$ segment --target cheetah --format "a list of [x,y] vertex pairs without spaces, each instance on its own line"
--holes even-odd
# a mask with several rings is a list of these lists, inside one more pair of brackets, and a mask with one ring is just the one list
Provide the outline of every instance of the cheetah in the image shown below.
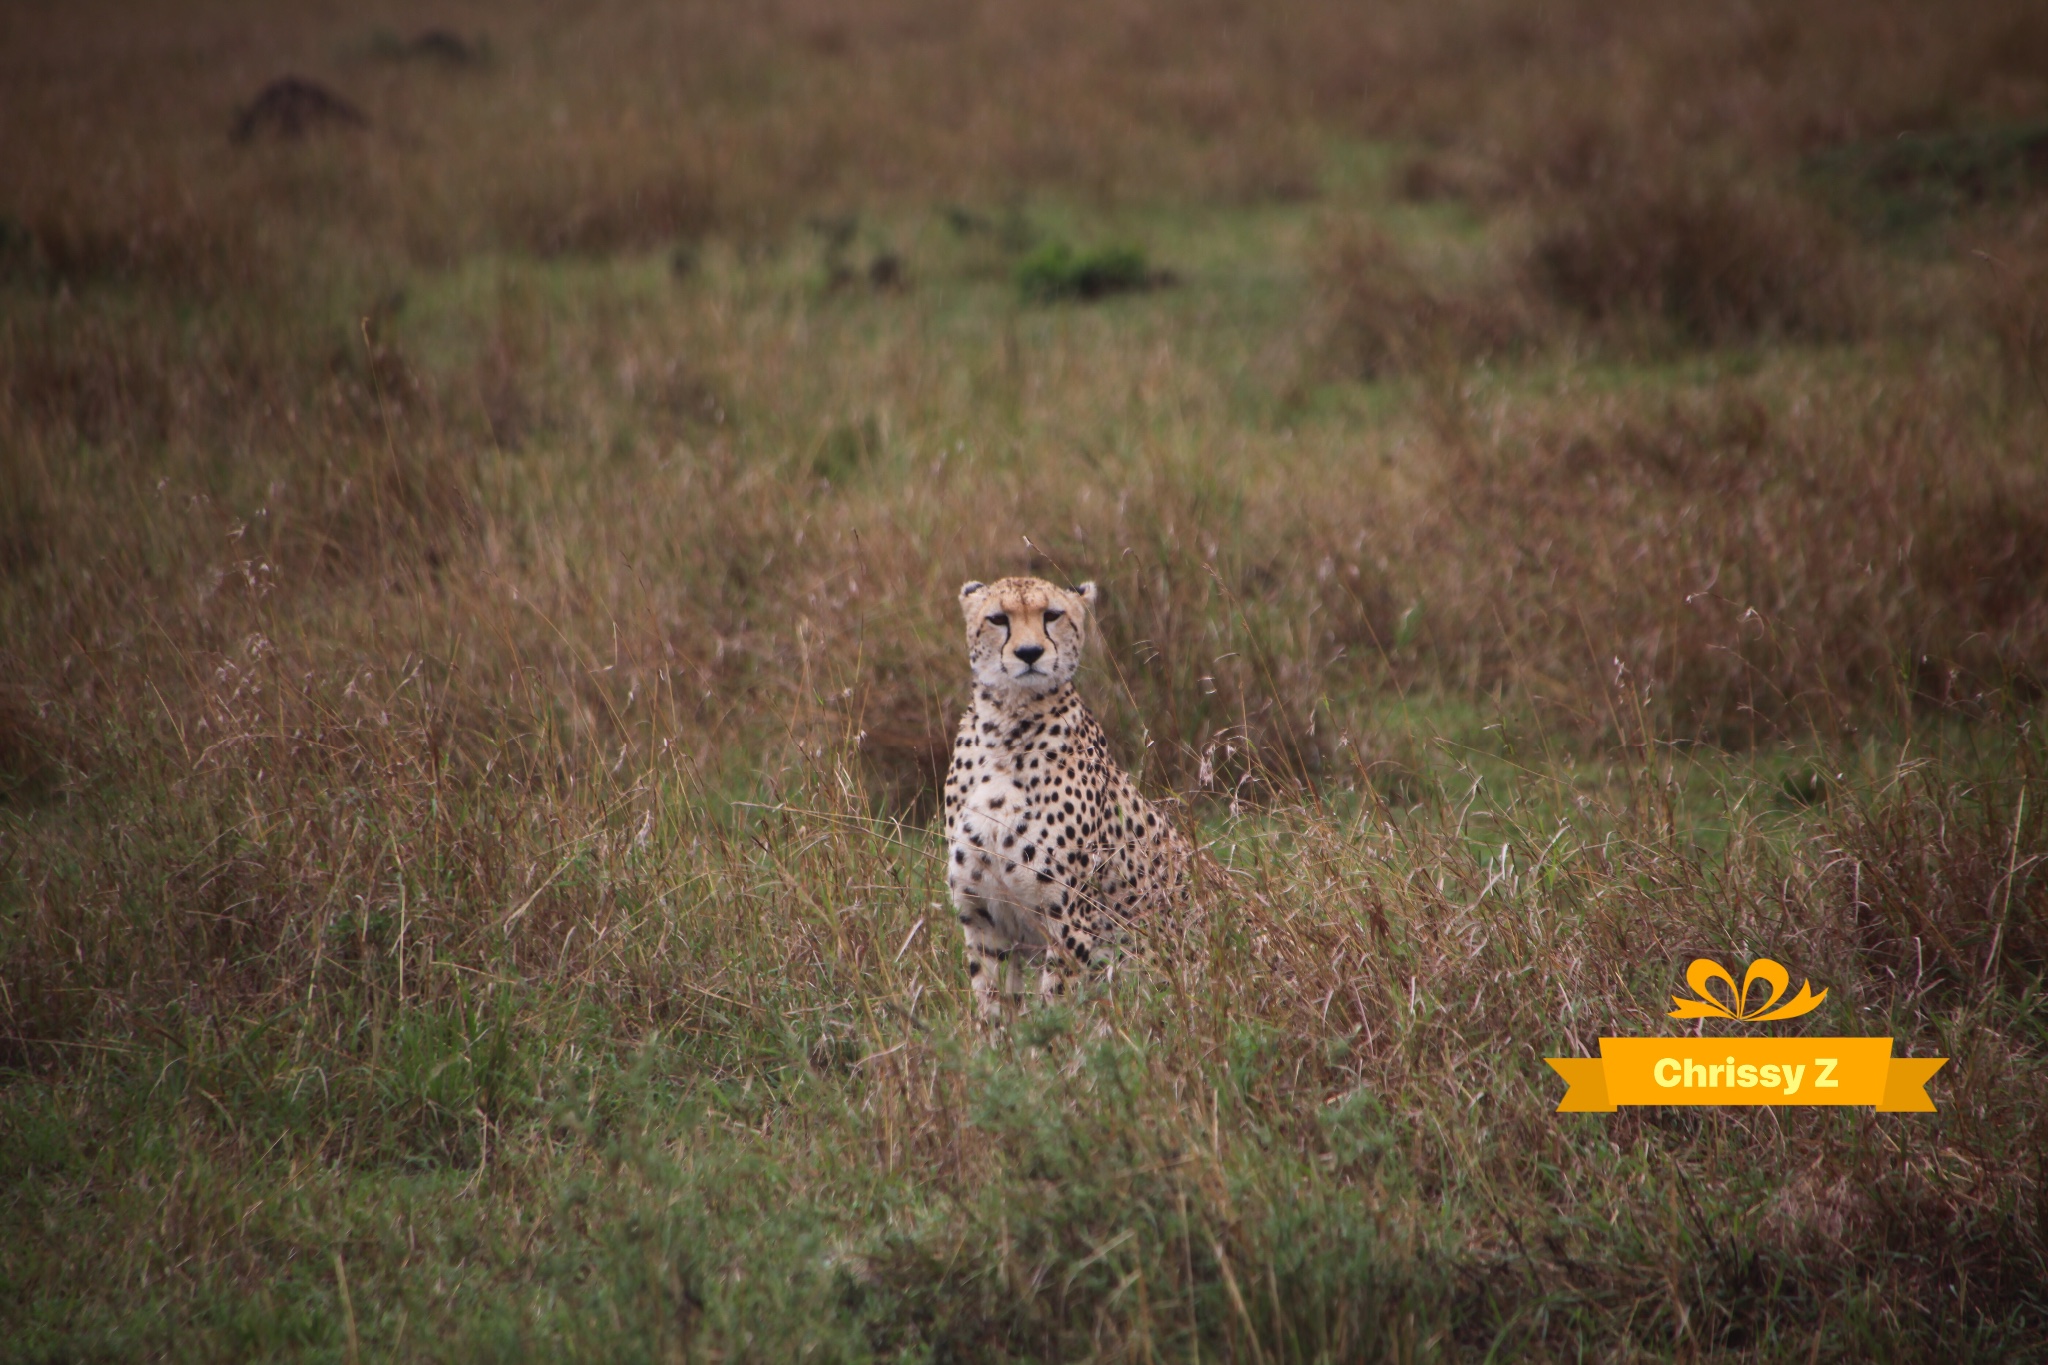
[[1192,850],[1187,840],[1138,789],[1109,753],[1105,734],[1071,684],[1098,591],[1091,581],[1068,591],[1036,578],[1010,577],[991,584],[968,582],[959,591],[974,682],[973,705],[961,718],[944,793],[949,891],[965,935],[968,968],[980,1017],[990,1023],[1001,1018],[1012,955],[1040,960],[1039,994],[1048,1001],[1062,994],[1069,969],[1088,966],[1136,920],[1168,914],[1185,900]]

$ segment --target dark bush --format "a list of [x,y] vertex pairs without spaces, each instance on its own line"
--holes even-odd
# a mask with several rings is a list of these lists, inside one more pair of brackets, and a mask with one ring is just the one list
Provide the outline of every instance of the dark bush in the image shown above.
[[1781,196],[1721,183],[1623,176],[1588,194],[1539,238],[1530,264],[1535,282],[1555,300],[1597,322],[1642,317],[1660,319],[1687,340],[1711,343],[1774,336],[1828,338],[1852,333],[1856,319],[1845,262],[1846,237],[1811,206]]
[[1934,134],[1908,134],[1830,148],[1806,158],[1806,173],[1857,226],[1874,233],[1907,232],[1987,204],[2009,204],[2048,192],[2048,124],[2026,124]]

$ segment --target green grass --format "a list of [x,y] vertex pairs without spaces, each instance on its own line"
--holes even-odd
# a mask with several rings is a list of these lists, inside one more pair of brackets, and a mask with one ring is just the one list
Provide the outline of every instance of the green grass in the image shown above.
[[[392,827],[355,881],[381,890],[375,913],[337,912],[306,989],[245,1014],[153,1010],[149,1029],[45,1050],[6,1093],[7,1279],[16,1296],[14,1354],[312,1355],[373,1354],[658,1357],[672,1348],[759,1358],[984,1355],[1072,1358],[1102,1348],[1314,1359],[1528,1351],[1582,1333],[1661,1352],[1695,1341],[1743,1351],[2009,1349],[2033,1337],[2029,1211],[1975,1173],[2027,1160],[2022,1120],[2039,1065],[1973,1040],[2038,1034],[2039,1002],[1948,985],[1943,1008],[1914,1002],[1829,921],[1821,861],[1856,806],[1888,799],[1854,775],[1820,808],[1776,803],[1778,754],[1746,766],[1672,756],[1678,822],[1625,795],[1653,772],[1558,773],[1448,740],[1434,747],[1416,806],[1390,825],[1356,802],[1215,818],[1206,840],[1235,888],[1165,976],[977,1036],[925,834],[832,813],[829,780],[785,795],[780,812],[658,801],[652,840],[564,866],[557,903],[603,906],[604,948],[576,953],[558,912],[547,929],[466,925],[436,867],[434,828]],[[1811,1032],[1895,1032],[1902,1050],[1953,1056],[1935,1117],[1814,1112],[1559,1116],[1543,1055],[1585,1050],[1600,1031],[1654,1031],[1687,952],[1787,956],[1832,990]],[[1828,1248],[1854,1227],[1897,1239],[1882,1280]],[[1979,1312],[1898,1316],[1899,1296],[1935,1293],[1968,1275]],[[1271,975],[1238,936],[1262,922],[1300,975]],[[1635,1305],[1619,1337],[1607,1304]],[[1334,974],[1307,955],[1345,952]]]
[[[1318,0],[1273,11],[785,12],[621,6],[577,17],[510,6],[477,21],[492,60],[465,72],[380,59],[368,21],[219,11],[21,19],[48,71],[0,85],[0,107],[49,137],[0,171],[0,1357],[4,1360],[2030,1360],[2048,1331],[2042,1160],[2048,829],[2041,735],[2048,530],[2034,193],[1943,206],[1910,240],[1851,235],[1801,175],[1816,138],[1852,149],[1935,108],[2020,127],[2047,94],[1993,60],[2024,13],[1647,11],[1571,17],[1396,7],[1370,25]],[[1099,581],[1105,604],[1080,684],[1118,753],[1207,850],[1195,909],[1148,970],[980,1032],[943,883],[934,776],[964,694],[956,586],[1010,571]],[[1675,1027],[1667,1003],[1698,956],[1778,959],[1829,997],[1795,1028],[1945,1056],[1931,1116],[1832,1110],[1554,1112],[1563,1086],[1542,1059]],[[370,113],[372,133],[229,150],[214,45],[330,81]],[[1019,269],[1127,242],[1151,287],[1094,298],[1027,299]],[[2006,263],[1986,294],[1971,250]]]

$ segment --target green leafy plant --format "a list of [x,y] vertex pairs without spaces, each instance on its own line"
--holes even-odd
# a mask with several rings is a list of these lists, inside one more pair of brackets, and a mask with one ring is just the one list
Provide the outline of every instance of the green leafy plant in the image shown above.
[[1118,293],[1146,290],[1165,282],[1164,276],[1149,269],[1145,253],[1135,246],[1113,245],[1084,251],[1076,250],[1068,242],[1055,240],[1038,247],[1017,265],[1015,277],[1019,290],[1028,300],[1043,301],[1066,299],[1094,300]]

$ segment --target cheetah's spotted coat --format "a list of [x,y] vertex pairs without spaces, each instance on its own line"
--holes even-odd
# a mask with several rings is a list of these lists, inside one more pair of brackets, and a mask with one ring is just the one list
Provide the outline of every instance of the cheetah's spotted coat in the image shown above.
[[1133,921],[1168,910],[1184,897],[1191,853],[1187,842],[1110,756],[1104,734],[1071,684],[1096,596],[1094,583],[1067,590],[1033,578],[1007,578],[992,584],[967,583],[960,592],[975,683],[973,707],[962,717],[945,790],[949,890],[965,934],[970,975],[983,1018],[1000,1017],[1009,962],[1017,954],[1041,958],[1040,994],[1048,999],[1061,993],[1069,963],[1088,964]]

